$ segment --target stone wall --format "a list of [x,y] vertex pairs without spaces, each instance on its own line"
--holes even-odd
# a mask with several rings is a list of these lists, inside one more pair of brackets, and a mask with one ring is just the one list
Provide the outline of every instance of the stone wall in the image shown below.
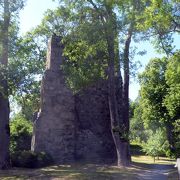
[[116,153],[114,144],[111,133],[110,122],[110,118],[108,106],[107,85],[106,81],[101,81],[83,90],[75,95],[75,103],[77,119],[77,130],[78,128],[77,134],[76,155],[76,159],[88,162],[103,163],[111,163],[115,162],[116,157]]
[[110,129],[110,121],[107,97],[107,86],[106,81],[101,81],[83,90],[74,96],[72,92],[66,85],[64,75],[60,68],[63,61],[62,50],[62,45],[59,37],[53,36],[49,43],[47,58],[46,69],[42,80],[41,91],[41,108],[39,115],[34,123],[34,129],[31,148],[34,152],[44,151],[50,154],[54,159],[56,163],[65,163],[79,161],[94,163],[111,163],[115,161],[116,157],[116,153]]

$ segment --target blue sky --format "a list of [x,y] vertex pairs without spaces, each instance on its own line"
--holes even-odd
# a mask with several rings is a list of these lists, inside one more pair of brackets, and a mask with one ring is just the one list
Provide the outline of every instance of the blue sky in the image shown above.
[[[20,13],[20,31],[22,35],[34,27],[36,27],[41,21],[46,10],[49,9],[53,9],[57,6],[57,2],[53,2],[52,0],[27,0],[27,3],[25,7]],[[141,50],[147,50],[147,54],[143,56],[139,56],[135,57],[135,60],[141,60],[142,66],[142,68],[137,71],[142,72],[145,66],[151,58],[157,57],[161,57],[162,55],[156,53],[153,48],[151,44],[148,42],[140,42],[142,43],[138,43],[138,49]],[[130,80],[132,81],[130,84],[130,97],[133,101],[138,96],[139,84],[136,82],[138,81]],[[180,49],[180,40],[178,36],[175,36],[175,43],[178,49]]]
[[52,0],[27,0],[26,6],[25,6],[23,10],[20,11],[20,30],[21,34],[23,34],[40,23],[46,10],[49,9],[53,9],[57,6],[57,2],[53,2]]

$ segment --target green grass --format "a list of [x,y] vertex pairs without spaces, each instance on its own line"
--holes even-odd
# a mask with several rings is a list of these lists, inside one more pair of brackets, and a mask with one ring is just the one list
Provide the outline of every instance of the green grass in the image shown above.
[[158,166],[161,166],[165,168],[170,172],[169,175],[168,180],[175,180],[174,177],[177,177],[177,172],[175,168],[173,170],[173,165],[175,162],[166,158],[160,158],[160,160],[156,160],[156,164],[153,164],[153,160],[151,157],[145,156],[133,156],[132,158],[133,162],[131,167],[127,168],[119,168],[115,166],[100,165],[90,164],[78,164],[55,166],[50,166],[45,168],[37,169],[30,169],[14,168],[10,170],[0,171],[0,179],[3,180],[22,180],[26,179],[35,180],[41,179],[46,180],[54,179],[75,180],[110,180],[137,180],[139,174],[144,173],[148,170],[154,169]]
[[[135,162],[150,164],[154,164],[154,158],[149,156],[142,155],[140,156],[132,156],[132,161]],[[160,158],[155,160],[155,164],[164,164],[175,165],[175,161],[174,159],[170,159],[165,157],[158,157]]]

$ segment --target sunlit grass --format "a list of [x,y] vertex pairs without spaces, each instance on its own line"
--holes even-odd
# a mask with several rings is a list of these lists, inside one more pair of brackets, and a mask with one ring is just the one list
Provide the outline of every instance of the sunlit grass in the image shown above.
[[[154,164],[154,158],[149,156],[132,156],[132,161],[135,162],[150,164]],[[170,159],[166,157],[159,157],[159,159],[156,158],[155,160],[155,164],[166,164],[171,165],[175,164],[175,160],[174,159]]]

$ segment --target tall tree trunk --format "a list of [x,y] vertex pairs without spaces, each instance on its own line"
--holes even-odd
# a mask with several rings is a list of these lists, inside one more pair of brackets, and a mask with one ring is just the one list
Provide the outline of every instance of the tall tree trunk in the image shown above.
[[118,161],[117,159],[117,165],[120,166],[128,166],[130,163],[128,149],[128,142],[124,140],[123,135],[124,137],[124,131],[123,126],[124,128],[123,113],[123,95],[122,80],[121,73],[117,73],[119,74],[119,86],[117,91],[117,84],[115,78],[115,37],[118,35],[116,27],[116,19],[113,12],[112,8],[112,4],[108,1],[104,2],[106,10],[102,14],[102,12],[96,5],[93,1],[94,0],[88,0],[86,1],[90,2],[100,16],[102,23],[104,27],[104,32],[106,39],[107,43],[108,55],[109,56],[108,61],[108,96],[109,106],[111,125],[111,130],[113,139],[116,147]]
[[[131,41],[132,33],[132,28],[130,25],[130,29],[129,27],[127,38],[125,42],[124,55],[124,78],[123,95],[123,119],[125,127],[125,130],[128,135],[129,133],[129,71],[130,73],[129,68],[129,63],[130,65],[129,58],[129,50]],[[128,153],[128,157],[130,161],[131,159],[130,152],[130,148],[129,141],[127,138]]]
[[[129,145],[127,141],[123,138],[124,134],[123,135],[124,131],[123,112],[123,108],[122,89],[122,85],[120,85],[119,90],[118,92],[117,89],[117,84],[115,80],[115,69],[114,62],[115,58],[114,53],[114,45],[111,37],[108,42],[109,63],[108,66],[109,66],[108,83],[108,92],[110,116],[111,122],[111,126],[112,136],[116,147],[117,155],[117,165],[120,166],[128,166],[130,163],[129,155],[128,150],[129,150],[128,145]],[[122,80],[119,79],[119,84],[122,84]],[[118,99],[119,101],[116,100]]]
[[108,91],[109,97],[108,95],[109,101],[109,105],[111,124],[111,129],[114,142],[116,147],[118,161],[117,159],[117,165],[120,166],[128,166],[130,163],[128,155],[128,145],[127,141],[124,141],[123,135],[124,137],[123,122],[123,112],[122,107],[123,109],[122,98],[122,79],[120,76],[119,83],[120,87],[119,88],[119,101],[116,99],[118,99],[117,94],[117,84],[115,78],[115,28],[112,27],[114,27],[116,22],[114,22],[113,11],[108,7],[107,6],[108,17],[108,21],[109,21],[106,33],[107,38],[108,56],[109,54],[108,67]]
[[[9,121],[9,114],[10,110],[9,108],[8,89],[8,85],[6,77],[2,75],[0,81],[0,85],[1,89],[0,94],[0,169],[4,169],[8,168],[10,164],[9,151],[10,134]],[[8,0],[4,0],[3,2],[4,8],[4,21],[2,27],[2,41],[1,39],[2,47],[2,51],[0,59],[0,64],[3,65],[4,68],[6,68],[8,64],[8,32],[10,20],[9,6],[9,2]]]

